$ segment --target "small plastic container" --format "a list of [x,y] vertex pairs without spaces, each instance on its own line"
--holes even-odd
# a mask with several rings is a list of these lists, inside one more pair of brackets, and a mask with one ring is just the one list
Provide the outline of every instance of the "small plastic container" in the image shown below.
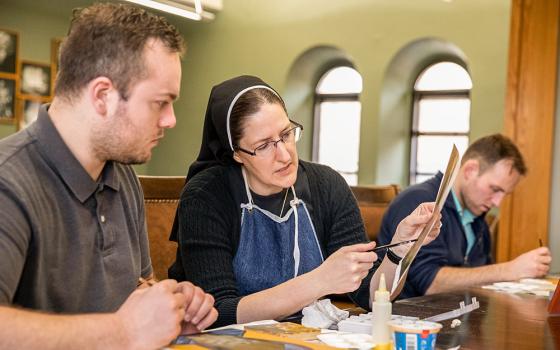
[[393,337],[394,349],[399,350],[434,350],[436,342],[437,334],[443,326],[439,323],[419,320],[407,320],[397,319],[391,321],[388,323],[392,331]]

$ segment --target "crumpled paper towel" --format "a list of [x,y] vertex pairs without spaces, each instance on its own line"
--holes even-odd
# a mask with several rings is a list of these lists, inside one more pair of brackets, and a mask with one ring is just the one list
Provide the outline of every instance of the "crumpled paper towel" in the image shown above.
[[302,311],[303,317],[301,322],[303,326],[319,328],[329,328],[332,324],[336,324],[340,321],[349,317],[349,312],[340,309],[333,305],[329,299],[323,299],[314,302],[314,303],[306,307]]

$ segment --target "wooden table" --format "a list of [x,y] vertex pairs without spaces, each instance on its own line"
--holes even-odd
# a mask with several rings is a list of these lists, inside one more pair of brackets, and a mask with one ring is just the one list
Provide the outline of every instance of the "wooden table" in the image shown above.
[[454,329],[450,328],[451,320],[439,322],[444,325],[437,338],[437,349],[447,349],[459,346],[464,349],[560,349],[560,317],[549,317],[547,311],[548,299],[530,295],[509,294],[478,288],[471,288],[464,292],[446,293],[406,299],[398,301],[393,304],[393,313],[424,318],[459,308],[460,300],[470,305],[472,297],[476,297],[480,304],[480,308],[460,317],[462,324]]

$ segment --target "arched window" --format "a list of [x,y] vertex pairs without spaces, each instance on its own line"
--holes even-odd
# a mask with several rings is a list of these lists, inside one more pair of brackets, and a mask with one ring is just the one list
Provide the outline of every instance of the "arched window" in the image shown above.
[[469,141],[470,121],[470,91],[472,87],[472,83],[469,73],[460,65],[450,62],[440,62],[431,65],[421,72],[414,85],[414,97],[413,118],[411,136],[411,153],[410,184],[421,182],[432,176],[445,167],[453,142],[462,155],[466,149]]
[[349,185],[356,185],[358,181],[358,167],[360,126],[361,104],[359,100],[359,95],[362,91],[362,77],[355,69],[343,66],[330,69],[320,78],[315,90],[315,108],[313,146],[313,161],[330,166],[337,171],[345,178]]

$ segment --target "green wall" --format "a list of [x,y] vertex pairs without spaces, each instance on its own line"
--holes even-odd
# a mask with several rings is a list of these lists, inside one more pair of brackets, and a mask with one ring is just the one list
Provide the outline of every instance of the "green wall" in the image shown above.
[[[394,162],[380,161],[377,152],[383,131],[379,123],[381,89],[384,75],[391,60],[402,47],[419,38],[436,37],[455,44],[465,53],[473,80],[471,138],[502,130],[506,79],[510,0],[476,0],[447,2],[439,0],[352,0],[340,1],[312,0],[300,1],[224,0],[224,9],[213,22],[201,23],[169,17],[186,38],[188,51],[183,63],[183,76],[181,96],[176,104],[177,128],[168,131],[149,164],[141,170],[154,175],[182,175],[195,158],[200,147],[203,119],[209,92],[214,84],[239,74],[251,74],[260,76],[281,92],[291,96],[301,93],[300,99],[309,105],[310,97],[306,91],[286,91],[288,74],[297,58],[309,49],[323,45],[336,48],[345,53],[364,78],[359,179],[360,183],[393,182],[403,184],[402,169],[408,158],[407,152],[398,153]],[[2,6],[3,10],[0,14],[0,26],[18,30],[22,35],[22,58],[48,61],[50,37],[64,34],[68,20],[45,10],[45,0],[8,2],[43,8],[35,14],[16,6]],[[309,107],[290,106],[291,97],[288,101],[288,110],[309,114],[294,116],[303,121],[308,139],[312,128]],[[303,143],[300,151],[302,158],[309,159],[311,142]],[[70,12],[72,0],[61,1],[68,8],[56,10]],[[407,134],[397,136],[405,139]]]

